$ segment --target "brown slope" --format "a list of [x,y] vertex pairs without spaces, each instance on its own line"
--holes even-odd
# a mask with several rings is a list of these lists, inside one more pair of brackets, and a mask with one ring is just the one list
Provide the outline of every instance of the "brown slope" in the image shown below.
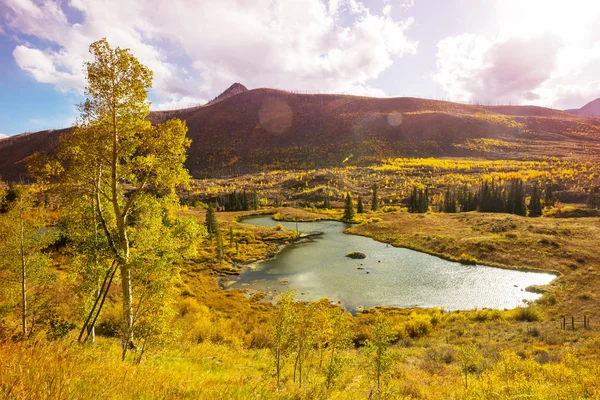
[[[336,166],[352,153],[349,164],[363,164],[394,156],[460,156],[498,158],[534,158],[543,156],[580,157],[591,152],[600,152],[600,120],[582,117],[555,110],[536,107],[504,106],[493,107],[477,106],[414,98],[373,98],[343,95],[317,95],[290,93],[271,89],[256,89],[238,93],[213,104],[188,109],[151,113],[151,120],[156,123],[172,117],[186,119],[192,141],[187,166],[195,177],[242,173],[266,169],[309,168]],[[55,145],[59,131],[45,131],[0,141],[0,175],[7,179],[14,179],[24,172],[22,160],[35,151],[48,151]],[[501,140],[492,146],[481,144],[481,138]]]
[[600,97],[588,103],[579,109],[566,110],[567,112],[579,115],[591,117],[600,117]]
[[0,141],[0,178],[12,181],[28,181],[26,164],[27,158],[36,152],[48,152],[58,145],[60,135],[69,131],[71,129],[67,128],[68,129],[48,130],[11,136]]

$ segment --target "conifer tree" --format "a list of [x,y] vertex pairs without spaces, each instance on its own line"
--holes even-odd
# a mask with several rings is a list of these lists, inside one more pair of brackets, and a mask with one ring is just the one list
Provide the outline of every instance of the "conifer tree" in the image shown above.
[[372,211],[376,211],[379,209],[378,190],[377,185],[373,185],[372,190],[372,198],[371,209]]
[[218,230],[218,220],[217,222],[215,211],[212,205],[209,205],[206,212],[205,223],[206,229],[210,239],[212,239],[215,234]]
[[539,184],[535,183],[533,188],[533,192],[530,198],[529,204],[528,206],[529,212],[529,216],[532,217],[537,217],[542,215],[541,197],[539,192],[538,185]]
[[556,201],[556,200],[553,193],[553,184],[549,183],[545,190],[545,197],[544,202],[546,206],[551,207],[555,205]]
[[527,211],[525,203],[525,193],[523,187],[523,182],[521,179],[517,179],[515,184],[515,188],[516,192],[515,193],[514,214],[525,216]]
[[364,207],[362,202],[362,198],[360,196],[358,197],[357,212],[359,214],[363,214],[364,212]]
[[589,189],[589,194],[587,203],[589,207],[596,209],[600,209],[600,189],[597,187],[593,187]]
[[443,212],[448,213],[456,213],[457,211],[456,205],[456,201],[454,196],[450,189],[448,188],[445,194],[444,199],[443,208]]
[[345,221],[350,221],[353,219],[354,215],[354,209],[351,196],[350,197],[350,193],[347,193],[345,200],[345,206],[344,213],[342,219]]
[[429,194],[427,186],[424,191],[421,193],[420,204],[420,212],[423,213],[427,212],[429,208]]
[[249,202],[246,190],[244,189],[241,195],[241,210],[243,211],[247,211],[250,209],[249,206]]
[[330,209],[331,207],[331,202],[329,193],[327,193],[324,198],[323,201],[323,208],[326,209]]

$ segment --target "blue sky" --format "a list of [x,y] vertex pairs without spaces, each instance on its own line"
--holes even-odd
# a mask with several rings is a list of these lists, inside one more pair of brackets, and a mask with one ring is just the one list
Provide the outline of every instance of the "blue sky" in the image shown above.
[[81,63],[90,59],[86,48],[95,40],[105,36],[112,45],[131,48],[132,52],[155,72],[154,88],[149,95],[155,109],[181,108],[201,104],[216,96],[234,82],[241,82],[249,88],[270,87],[306,92],[339,93],[380,96],[408,96],[487,104],[533,104],[558,108],[579,107],[600,95],[600,29],[600,1],[590,0],[464,0],[243,0],[198,1],[171,0],[166,8],[163,0],[0,0],[0,135],[11,135],[28,131],[69,126],[78,114],[74,105],[81,101],[85,82]]

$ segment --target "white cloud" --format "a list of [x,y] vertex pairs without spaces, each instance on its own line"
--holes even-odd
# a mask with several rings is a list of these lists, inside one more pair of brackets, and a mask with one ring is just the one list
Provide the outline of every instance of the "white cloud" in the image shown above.
[[[62,90],[80,90],[85,85],[82,64],[88,57],[87,48],[91,42],[105,36],[113,46],[129,47],[140,60],[155,72],[154,91],[158,99],[157,108],[180,105],[191,99],[195,102],[218,95],[219,91],[237,80],[249,87],[272,87],[327,92],[357,88],[359,93],[378,90],[369,87],[369,82],[390,66],[397,57],[416,53],[417,43],[405,36],[413,20],[395,21],[388,12],[375,13],[358,0],[257,0],[250,2],[244,0],[198,1],[172,0],[166,7],[162,0],[134,0],[124,2],[120,0],[73,0],[66,2],[19,0],[4,0],[7,27],[19,34],[30,35],[52,43],[50,47],[20,44],[13,52],[15,61],[38,81],[52,84]],[[77,23],[71,21],[73,14],[78,14]]]
[[550,79],[555,71],[558,47],[558,39],[551,35],[545,35],[529,38],[512,38],[505,40],[489,41],[477,35],[463,35],[444,39],[438,43],[437,63],[438,71],[435,78],[455,100],[488,103],[534,102],[542,99],[537,90]]
[[205,100],[184,96],[180,98],[172,99],[157,104],[153,104],[151,108],[156,111],[167,110],[171,110],[194,107],[205,104],[207,101]]
[[600,95],[598,85],[594,83],[600,63],[600,34],[596,27],[600,17],[600,2],[581,1],[570,3],[567,8],[562,0],[532,0],[525,2],[514,0],[505,0],[495,2],[494,16],[505,28],[494,38],[472,34],[455,35],[439,40],[437,48],[437,70],[433,77],[452,100],[488,103],[534,104],[562,108],[578,107]]
[[37,49],[19,45],[13,50],[13,56],[18,66],[22,69],[30,73],[39,82],[53,84],[62,91],[66,91],[70,89],[77,89],[82,90],[85,86],[85,81],[82,74],[71,74],[73,73],[58,70],[61,64],[61,54],[49,51],[45,52]]

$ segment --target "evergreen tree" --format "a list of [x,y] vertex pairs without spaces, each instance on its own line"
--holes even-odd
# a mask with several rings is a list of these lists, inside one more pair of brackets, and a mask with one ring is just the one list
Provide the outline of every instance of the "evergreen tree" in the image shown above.
[[330,209],[331,207],[331,202],[330,198],[329,193],[327,193],[324,198],[323,201],[323,208],[326,209]]
[[377,194],[378,190],[377,185],[373,185],[372,192],[372,198],[371,209],[372,211],[376,211],[379,209],[378,192]]
[[362,200],[363,199],[359,196],[358,198],[357,211],[358,214],[363,214],[364,212],[364,208]]
[[556,201],[556,200],[553,193],[553,187],[552,183],[549,183],[545,190],[545,197],[544,202],[546,206],[551,207],[555,205]]
[[529,216],[532,217],[537,217],[542,215],[542,210],[540,192],[539,194],[538,184],[536,183],[533,188],[533,192],[531,197],[530,198],[529,207],[528,205],[529,212]]
[[443,208],[443,212],[448,213],[456,213],[457,211],[456,204],[456,200],[454,196],[451,192],[449,188],[448,188],[445,194],[444,199]]
[[515,194],[514,213],[518,215],[525,216],[527,211],[525,203],[525,193],[523,187],[523,182],[521,179],[517,179],[515,184],[516,190]]
[[249,201],[246,190],[244,189],[241,195],[241,209],[242,211],[246,211],[250,210],[249,203]]
[[505,212],[520,215],[525,216],[527,209],[525,203],[525,193],[523,187],[523,183],[521,179],[515,179],[511,184],[508,195],[506,203]]
[[256,189],[253,189],[251,197],[251,205],[253,210],[258,210],[259,208],[259,198],[258,193]]
[[429,199],[428,188],[426,187],[424,191],[421,193],[420,202],[420,212],[423,213],[427,212],[429,208]]
[[492,208],[492,200],[491,191],[488,182],[484,181],[481,186],[479,193],[479,212],[491,212]]
[[409,195],[408,209],[410,213],[416,213],[417,211],[417,188],[413,186],[413,190],[411,192],[410,197]]
[[354,215],[354,208],[352,203],[352,199],[350,195],[350,193],[347,193],[345,200],[345,206],[344,213],[342,219],[346,221],[350,221],[353,219]]
[[215,211],[212,205],[209,205],[206,214],[205,224],[209,237],[212,241],[213,236],[218,230],[218,220],[217,222]]
[[588,206],[595,209],[600,209],[600,191],[598,187],[592,187],[594,188],[590,188],[588,200]]
[[233,247],[234,241],[234,236],[232,227],[230,225],[229,232],[229,240],[230,248]]
[[428,189],[426,188],[424,190],[414,187],[409,198],[409,212],[414,213],[424,213],[428,211],[429,207],[429,202]]
[[223,236],[221,233],[221,231],[217,225],[217,227],[215,231],[215,240],[216,238],[215,244],[216,248],[217,256],[218,259],[220,264],[222,264],[224,256],[224,249]]

